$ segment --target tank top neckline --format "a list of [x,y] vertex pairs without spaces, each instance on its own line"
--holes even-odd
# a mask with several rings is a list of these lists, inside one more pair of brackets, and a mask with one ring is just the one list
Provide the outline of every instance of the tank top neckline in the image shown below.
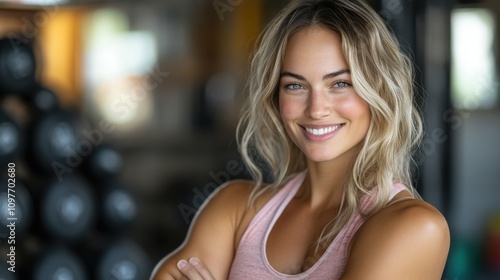
[[[229,279],[252,279],[248,273],[241,270],[244,267],[252,268],[252,273],[256,273],[261,276],[265,274],[273,279],[319,279],[315,273],[334,273],[338,271],[341,273],[346,261],[346,249],[353,235],[363,223],[363,219],[360,213],[356,213],[352,215],[345,225],[333,239],[323,253],[313,265],[308,269],[297,274],[288,274],[277,271],[269,262],[267,255],[266,248],[269,235],[275,224],[291,200],[297,193],[305,178],[308,170],[306,169],[295,175],[265,203],[263,207],[257,211],[245,230],[237,246],[235,259],[232,265]],[[375,197],[371,191],[361,198],[360,207],[361,211],[367,210],[373,203]],[[403,190],[408,190],[405,186],[399,183],[395,183],[391,189],[390,200],[398,193]],[[340,277],[340,274],[332,274],[338,277]],[[336,260],[332,263],[330,263],[332,259]],[[324,268],[328,265],[328,269]],[[234,278],[237,274],[238,278]]]
[[298,191],[304,180],[307,173],[307,169],[299,174],[289,182],[290,186],[286,186],[282,189],[288,189],[289,191],[285,198],[281,204],[273,217],[269,226],[265,233],[261,248],[260,248],[262,256],[264,263],[268,270],[272,272],[276,276],[282,278],[291,278],[308,276],[310,274],[315,271],[316,268],[321,265],[321,264],[332,249],[339,246],[335,246],[340,242],[342,237],[347,229],[349,224],[355,215],[351,217],[345,227],[337,234],[317,261],[310,267],[308,269],[297,274],[288,274],[277,271],[270,263],[267,254],[266,250],[268,238],[275,224],[289,203]]

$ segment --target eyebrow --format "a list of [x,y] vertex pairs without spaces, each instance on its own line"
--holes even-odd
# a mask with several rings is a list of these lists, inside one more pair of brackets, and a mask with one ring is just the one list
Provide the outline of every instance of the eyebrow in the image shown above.
[[[334,72],[328,74],[322,77],[324,78],[321,79],[325,80],[330,79],[343,74],[350,74],[350,70],[348,69],[341,69],[341,70]],[[306,81],[305,77],[301,76],[301,75],[285,71],[281,73],[280,78],[287,77],[291,77],[295,78],[299,80]]]

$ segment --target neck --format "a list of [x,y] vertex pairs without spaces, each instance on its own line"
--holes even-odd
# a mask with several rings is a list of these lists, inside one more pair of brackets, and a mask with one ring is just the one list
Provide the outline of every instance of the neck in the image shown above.
[[301,199],[305,203],[312,209],[320,209],[339,208],[342,200],[343,188],[348,179],[351,174],[355,160],[359,151],[358,149],[354,149],[330,161],[322,162],[314,162],[306,159],[308,173],[305,179],[302,187],[297,194],[297,198]]

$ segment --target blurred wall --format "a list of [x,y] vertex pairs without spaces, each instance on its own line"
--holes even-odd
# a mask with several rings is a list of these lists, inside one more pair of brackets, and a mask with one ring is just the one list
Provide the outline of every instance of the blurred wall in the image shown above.
[[454,174],[453,180],[454,184],[452,210],[450,223],[455,233],[464,237],[483,238],[494,213],[500,211],[500,202],[499,198],[500,192],[500,151],[499,147],[500,141],[500,111],[497,109],[489,111],[480,111],[469,113],[462,113],[460,121],[462,126],[455,131],[454,135],[456,142],[453,152],[455,156],[453,164]]

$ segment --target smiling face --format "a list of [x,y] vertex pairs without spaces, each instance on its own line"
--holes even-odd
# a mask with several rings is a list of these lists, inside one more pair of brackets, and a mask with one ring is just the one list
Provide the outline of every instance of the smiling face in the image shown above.
[[321,162],[333,160],[341,157],[350,160],[355,157],[363,140],[367,133],[370,122],[370,113],[368,105],[356,92],[353,87],[349,68],[343,56],[340,36],[336,32],[320,27],[309,27],[300,30],[289,39],[284,58],[279,87],[279,105],[281,117],[288,135],[310,161]]

